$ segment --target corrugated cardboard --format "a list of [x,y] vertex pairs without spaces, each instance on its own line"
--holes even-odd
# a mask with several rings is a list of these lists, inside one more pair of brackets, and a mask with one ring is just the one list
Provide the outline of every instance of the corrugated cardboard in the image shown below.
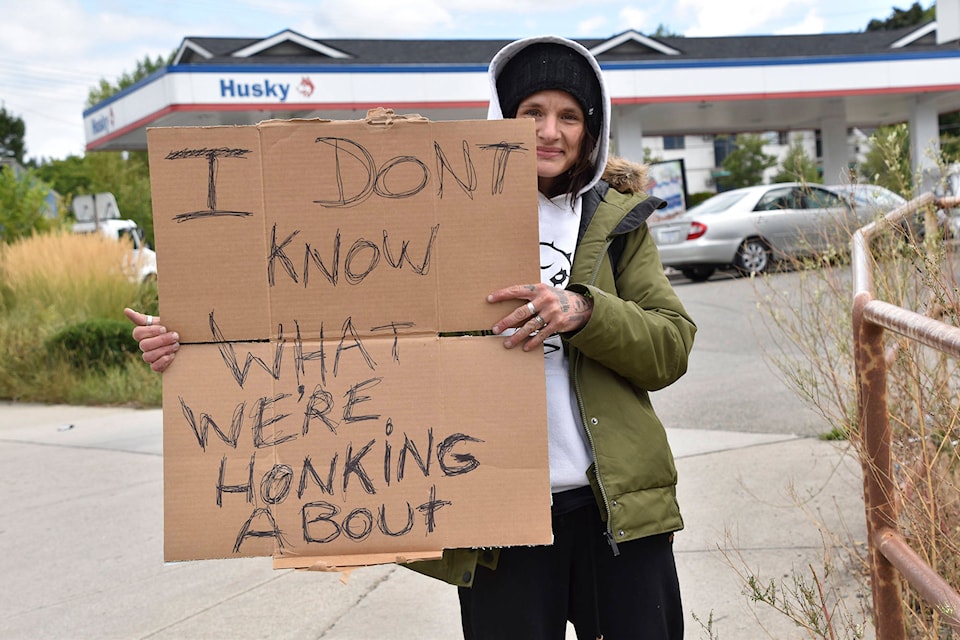
[[520,303],[487,304],[485,295],[506,285],[539,281],[534,127],[531,120],[435,122],[385,113],[359,121],[270,121],[256,126],[148,129],[161,311],[164,325],[180,333],[182,348],[164,378],[165,557],[167,561],[271,555],[284,567],[342,566],[343,557],[360,564],[431,556],[444,548],[546,544],[551,541],[542,353],[503,349],[500,337],[459,335],[488,328]]

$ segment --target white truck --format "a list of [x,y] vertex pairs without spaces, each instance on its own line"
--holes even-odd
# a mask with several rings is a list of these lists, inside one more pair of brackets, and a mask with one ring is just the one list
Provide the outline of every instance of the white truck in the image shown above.
[[116,240],[127,239],[133,246],[126,267],[132,278],[138,281],[147,281],[155,279],[157,275],[156,253],[146,245],[142,228],[133,220],[121,219],[114,195],[110,193],[100,193],[93,195],[80,195],[74,197],[72,205],[73,212],[77,221],[73,226],[73,233],[93,233],[98,232],[107,237]]

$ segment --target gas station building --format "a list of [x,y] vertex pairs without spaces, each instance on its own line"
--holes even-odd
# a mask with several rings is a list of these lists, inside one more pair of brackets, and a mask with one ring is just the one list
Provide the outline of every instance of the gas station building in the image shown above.
[[[631,30],[606,39],[576,39],[595,54],[604,72],[612,100],[612,149],[616,154],[642,161],[646,141],[660,136],[677,157],[690,139],[712,148],[715,137],[721,134],[819,131],[818,153],[825,183],[845,182],[852,155],[847,133],[899,122],[909,123],[913,169],[933,180],[939,148],[939,115],[960,110],[960,0],[938,0],[936,20],[922,26],[890,31],[803,35],[687,38],[654,38]],[[185,37],[171,65],[83,112],[87,150],[145,150],[147,128],[166,126],[247,125],[274,118],[362,119],[372,107],[389,107],[397,113],[417,113],[433,120],[484,119],[490,90],[485,70],[490,59],[509,40],[314,39],[289,30],[266,37]],[[706,176],[717,165],[712,156],[701,169]]]

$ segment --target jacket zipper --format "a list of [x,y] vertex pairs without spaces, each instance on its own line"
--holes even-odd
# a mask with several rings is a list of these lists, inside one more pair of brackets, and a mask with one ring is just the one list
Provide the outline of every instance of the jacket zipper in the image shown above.
[[[583,402],[579,375],[581,359],[581,353],[578,349],[574,372],[574,386],[576,393],[577,402],[585,432],[589,441],[593,458],[596,479],[607,515],[607,528],[605,535],[615,557],[619,555],[619,550],[612,529],[612,512],[607,494],[600,477],[599,468],[593,435],[590,429]],[[596,263],[588,283],[591,287],[595,284],[603,259],[612,243],[612,238],[608,238]]]

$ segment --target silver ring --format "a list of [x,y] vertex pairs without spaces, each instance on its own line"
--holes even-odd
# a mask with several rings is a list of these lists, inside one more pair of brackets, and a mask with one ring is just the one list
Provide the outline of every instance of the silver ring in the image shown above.
[[538,313],[534,318],[538,323],[539,325],[538,330],[541,329],[547,325],[547,324]]
[[530,316],[533,316],[537,314],[536,308],[535,307],[532,302],[533,301],[528,301],[526,304],[526,309],[527,309]]
[[153,325],[154,317],[151,315],[146,315],[146,326],[151,326]]

